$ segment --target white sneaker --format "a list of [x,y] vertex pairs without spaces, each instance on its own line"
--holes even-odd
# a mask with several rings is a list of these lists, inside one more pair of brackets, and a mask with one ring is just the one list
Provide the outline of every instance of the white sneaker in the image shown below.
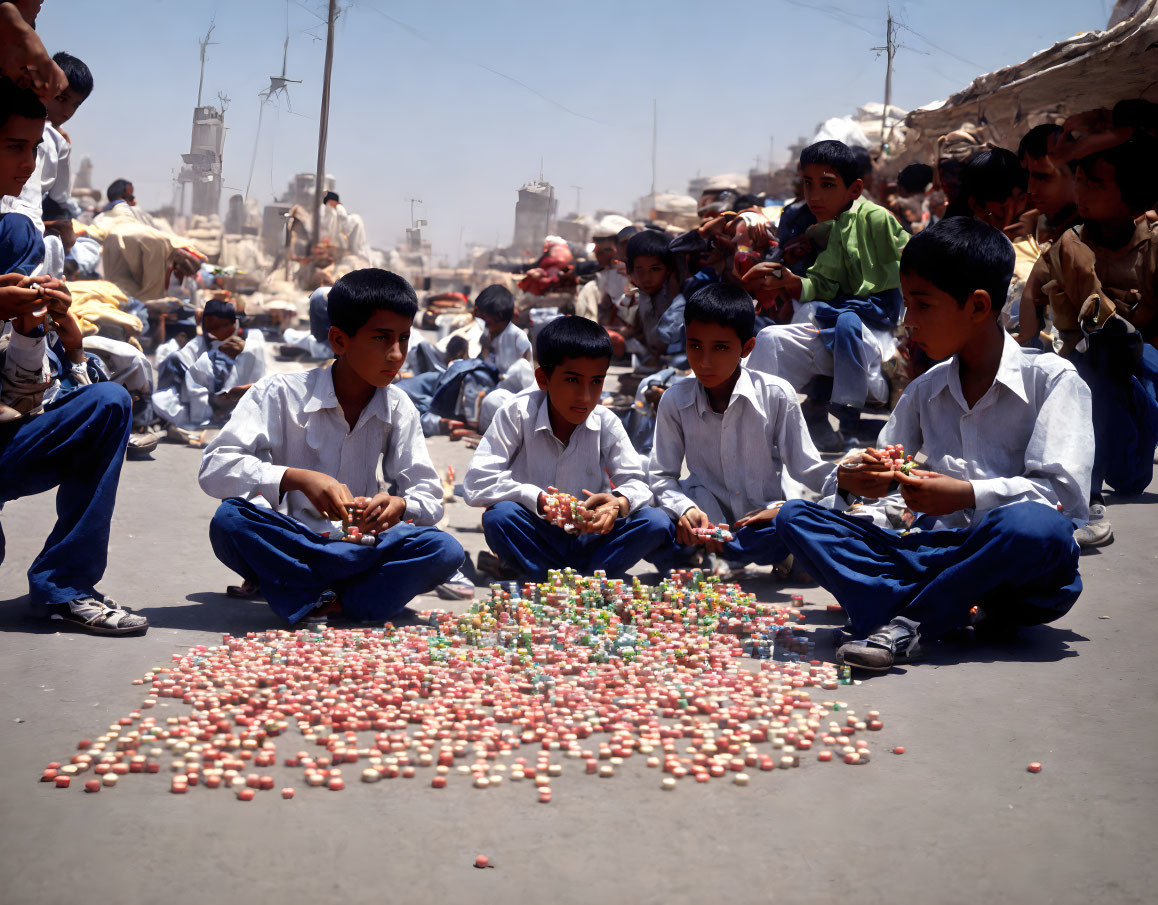
[[1074,532],[1074,539],[1082,550],[1107,545],[1113,541],[1113,532],[1111,523],[1106,516],[1106,506],[1102,503],[1091,503],[1090,508],[1090,514],[1088,523]]

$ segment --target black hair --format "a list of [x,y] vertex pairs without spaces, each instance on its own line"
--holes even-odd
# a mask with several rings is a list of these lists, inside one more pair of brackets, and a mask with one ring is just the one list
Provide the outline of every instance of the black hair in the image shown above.
[[1034,127],[1025,134],[1020,141],[1017,150],[1017,156],[1020,161],[1027,157],[1038,159],[1048,156],[1050,140],[1063,132],[1062,126],[1054,123],[1046,123]]
[[107,187],[106,196],[109,203],[123,198],[129,186],[133,185],[132,181],[121,178],[114,181]]
[[626,267],[629,273],[633,268],[635,261],[641,257],[658,257],[668,270],[674,270],[675,265],[674,256],[669,250],[667,236],[655,230],[646,229],[637,233],[629,239],[626,248]]
[[1002,232],[974,217],[947,217],[913,236],[902,251],[899,271],[921,277],[951,296],[963,307],[969,296],[976,290],[985,290],[990,298],[994,316],[998,317],[1005,303],[1013,272],[1015,257],[1012,243]]
[[61,69],[67,78],[69,88],[84,99],[92,93],[94,86],[94,80],[90,69],[83,61],[65,52],[59,52],[53,56],[53,60]]
[[931,165],[920,163],[915,163],[907,166],[900,171],[897,178],[897,183],[900,188],[909,193],[923,192],[933,180],[934,174]]
[[1097,161],[1104,160],[1114,168],[1114,180],[1119,189],[1123,200],[1135,215],[1150,209],[1158,198],[1158,178],[1153,163],[1158,154],[1158,141],[1143,133],[1138,133],[1122,144],[1079,159],[1075,164],[1075,170],[1090,175]]
[[639,232],[639,229],[633,225],[622,228],[617,234],[616,239],[617,243],[627,241]]
[[409,282],[397,274],[378,268],[366,268],[348,272],[332,286],[327,299],[327,309],[331,324],[351,337],[366,324],[375,311],[386,310],[412,319],[418,311],[418,301],[415,291]]
[[812,164],[817,164],[834,169],[847,187],[861,177],[860,165],[849,146],[837,140],[825,140],[809,145],[801,151],[799,161],[801,169]]
[[1129,128],[1148,132],[1158,129],[1158,104],[1139,98],[1132,98],[1119,101],[1112,110],[1111,118],[1113,125],[1117,128]]
[[19,87],[7,78],[0,77],[0,126],[4,125],[10,117],[16,116],[31,119],[45,119],[47,114],[44,106],[34,92]]
[[323,204],[327,203],[331,201],[340,203],[340,199],[338,193],[331,191],[327,191],[323,198]]
[[466,338],[460,335],[455,335],[450,338],[447,344],[445,352],[448,361],[466,357],[469,349],[469,344]]
[[966,200],[980,203],[1005,201],[1017,191],[1025,191],[1027,184],[1027,172],[1022,168],[1018,156],[1005,148],[993,148],[981,152],[967,163],[962,172],[957,200]]
[[751,296],[744,290],[732,284],[719,282],[707,285],[695,292],[687,301],[684,312],[685,325],[689,325],[693,322],[713,323],[735,330],[742,344],[755,335],[755,307]]
[[742,211],[752,207],[759,207],[763,206],[757,196],[749,193],[740,195],[735,199],[731,206],[733,211]]
[[547,323],[539,332],[535,344],[536,361],[548,376],[565,360],[575,358],[607,359],[609,363],[613,353],[610,338],[605,328],[594,321],[580,316],[561,316]]
[[480,313],[503,322],[510,322],[514,315],[514,298],[511,292],[503,286],[498,284],[492,284],[480,291],[474,302],[474,306]]
[[871,176],[873,169],[873,161],[870,153],[867,148],[855,145],[849,146],[849,150],[857,166],[858,177],[862,180]]

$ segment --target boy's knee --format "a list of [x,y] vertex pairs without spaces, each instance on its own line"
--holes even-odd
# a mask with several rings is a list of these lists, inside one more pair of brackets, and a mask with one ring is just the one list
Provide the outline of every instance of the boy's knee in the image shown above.
[[674,542],[675,536],[675,525],[671,518],[662,510],[656,507],[643,507],[631,515],[630,519],[635,522],[649,535],[654,535],[658,544],[667,541]]
[[839,314],[835,323],[835,329],[839,332],[845,332],[851,334],[860,335],[862,331],[863,325],[861,318],[856,312],[850,311],[844,311]]
[[1020,502],[994,510],[988,515],[995,523],[995,527],[1006,543],[1017,545],[1029,556],[1038,556],[1049,550],[1066,550],[1074,546],[1072,522],[1054,509],[1039,503],[1031,502]]
[[436,561],[440,570],[444,570],[449,574],[460,568],[464,562],[466,557],[465,551],[459,542],[448,533],[436,528],[430,535],[428,539],[433,548],[432,556]]
[[210,538],[219,537],[231,534],[244,519],[241,513],[241,501],[234,499],[226,499],[220,503],[211,519],[210,526]]
[[93,411],[106,416],[113,420],[128,422],[131,418],[132,400],[127,390],[119,384],[108,382],[102,382],[83,388],[72,394],[72,400],[87,402]]
[[524,509],[519,504],[511,501],[502,501],[490,507],[483,513],[482,520],[484,532],[503,529],[521,516]]
[[793,533],[800,524],[803,518],[807,518],[810,514],[809,510],[817,504],[801,499],[792,499],[783,503],[774,521],[775,528],[780,534]]

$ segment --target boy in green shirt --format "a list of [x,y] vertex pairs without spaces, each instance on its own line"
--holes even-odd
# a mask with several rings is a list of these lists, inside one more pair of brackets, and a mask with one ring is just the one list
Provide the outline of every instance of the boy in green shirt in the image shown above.
[[863,184],[856,159],[847,145],[830,139],[806,147],[800,155],[805,201],[819,222],[808,230],[808,236],[824,248],[802,278],[771,262],[757,265],[744,276],[745,288],[784,293],[797,302],[795,324],[767,326],[759,335],[748,366],[787,379],[796,389],[817,397],[830,396],[831,405],[843,425],[855,424],[867,402],[888,402],[888,387],[881,372],[881,362],[893,352],[893,333],[902,309],[899,272],[900,253],[909,237],[895,217],[884,208],[861,197]]

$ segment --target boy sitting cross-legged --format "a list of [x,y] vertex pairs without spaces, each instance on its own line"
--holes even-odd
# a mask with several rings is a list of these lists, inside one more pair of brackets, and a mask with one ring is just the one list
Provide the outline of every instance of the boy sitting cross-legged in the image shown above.
[[[883,672],[918,655],[920,636],[936,638],[969,624],[974,604],[988,626],[1010,627],[1051,622],[1069,611],[1082,590],[1073,522],[1086,520],[1093,447],[1090,392],[1071,364],[1056,355],[1023,350],[996,320],[1013,272],[1014,252],[1009,240],[997,230],[972,218],[952,217],[921,232],[908,243],[901,261],[901,279],[914,343],[935,360],[946,359],[910,383],[877,441],[880,448],[902,443],[907,453],[924,455],[924,464],[908,472],[881,450],[871,449],[837,468],[829,484],[854,511],[837,512],[800,500],[785,503],[776,520],[780,537],[802,567],[835,596],[848,615],[854,640],[838,649],[838,659],[864,669]],[[857,505],[856,497],[879,500],[887,495],[899,483],[909,532],[891,530],[881,505]]]
[[[672,526],[662,512],[649,506],[651,498],[640,459],[617,416],[599,404],[612,352],[607,331],[591,319],[563,316],[545,325],[536,340],[538,389],[523,391],[499,410],[476,451],[464,480],[465,498],[470,505],[488,507],[483,516],[484,534],[499,563],[480,554],[482,571],[544,580],[548,571],[569,566],[586,573],[604,569],[611,577],[622,577],[637,562],[672,542]],[[576,520],[574,534],[546,520],[551,492],[557,489],[578,498],[582,520]]]
[[[455,572],[465,556],[459,542],[433,526],[443,513],[440,479],[431,462],[413,404],[391,382],[403,364],[418,299],[405,279],[381,269],[351,271],[334,285],[328,297],[329,341],[337,357],[332,367],[262,378],[242,397],[225,427],[206,449],[199,474],[202,490],[223,500],[210,525],[210,539],[217,558],[244,577],[251,592],[257,585],[276,613],[291,622],[334,611],[332,591],[343,614],[357,621],[384,621],[398,614],[412,597],[433,589]],[[356,528],[377,540],[368,546],[327,537],[337,521],[344,521],[356,497],[368,498],[357,508]],[[391,492],[378,493],[378,459]]]
[[[699,289],[684,309],[687,357],[694,376],[677,381],[660,399],[649,471],[650,484],[658,503],[677,525],[676,538],[683,547],[701,545],[733,564],[773,565],[787,559],[789,553],[778,540],[773,520],[780,502],[806,488],[819,493],[831,468],[821,460],[810,437],[794,390],[784,379],[745,368],[740,360],[751,352],[754,342],[755,304],[745,291],[721,282]],[[694,529],[731,523],[735,540],[725,543],[696,535]],[[677,551],[671,550],[671,562],[654,562],[659,567],[675,567]],[[689,475],[681,481],[680,477],[685,460]]]

